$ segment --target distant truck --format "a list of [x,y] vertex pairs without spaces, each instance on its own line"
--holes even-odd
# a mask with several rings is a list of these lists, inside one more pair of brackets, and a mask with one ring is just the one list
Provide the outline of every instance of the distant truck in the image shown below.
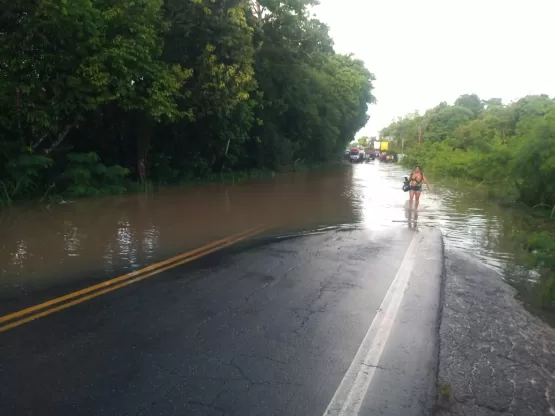
[[364,148],[366,160],[375,160],[377,156],[376,154],[377,154],[376,150],[372,148]]

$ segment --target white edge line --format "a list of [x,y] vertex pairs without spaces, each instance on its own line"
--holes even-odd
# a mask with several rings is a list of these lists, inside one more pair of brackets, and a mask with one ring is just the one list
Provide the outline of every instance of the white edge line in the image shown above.
[[370,327],[342,381],[337,389],[323,416],[341,415],[339,416],[357,415],[367,391],[392,328],[398,310],[402,300],[411,275],[416,252],[417,234],[413,234],[411,241],[399,268],[374,318]]

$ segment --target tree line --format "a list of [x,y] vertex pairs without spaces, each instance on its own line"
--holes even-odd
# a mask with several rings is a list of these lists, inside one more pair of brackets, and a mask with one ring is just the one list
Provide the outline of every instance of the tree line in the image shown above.
[[335,53],[327,27],[310,13],[316,0],[71,0],[4,2],[0,25],[0,200],[6,202],[54,194],[94,195],[127,191],[133,182],[169,184],[236,171],[277,170],[301,163],[314,164],[336,160],[367,120],[368,105],[375,101],[372,94],[374,77],[356,57]]
[[380,131],[383,137],[390,137],[398,149],[402,144],[407,155],[405,159],[409,164],[419,163],[426,169],[447,176],[467,179],[488,184],[494,184],[513,200],[532,206],[542,205],[552,208],[555,204],[555,100],[546,95],[528,96],[506,105],[499,99],[482,100],[474,94],[460,96],[452,106],[444,102],[420,115],[416,113],[401,118]]
[[397,149],[403,147],[406,155],[402,162],[409,166],[420,165],[427,171],[448,177],[462,179],[487,185],[490,195],[510,204],[517,203],[531,213],[532,226],[537,231],[527,236],[524,246],[529,253],[532,263],[545,272],[542,282],[544,301],[555,309],[555,100],[546,95],[531,95],[507,104],[496,98],[487,100],[480,99],[476,94],[461,95],[452,106],[444,102],[422,114],[416,113],[410,114],[395,121],[381,131],[381,136],[390,138]]

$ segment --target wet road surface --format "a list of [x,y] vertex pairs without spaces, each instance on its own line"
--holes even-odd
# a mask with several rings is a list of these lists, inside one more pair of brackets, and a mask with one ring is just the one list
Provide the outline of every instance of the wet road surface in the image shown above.
[[41,318],[1,333],[0,415],[306,415],[341,414],[395,415],[422,414],[433,406],[437,353],[437,320],[442,263],[441,233],[430,230],[417,231],[403,227],[385,231],[358,229],[337,229],[284,238],[260,237],[208,255],[196,262],[179,266],[156,276]]

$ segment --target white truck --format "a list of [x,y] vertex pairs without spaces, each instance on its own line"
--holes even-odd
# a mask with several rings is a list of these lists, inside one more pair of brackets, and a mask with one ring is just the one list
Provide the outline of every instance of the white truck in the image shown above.
[[365,159],[365,151],[361,149],[355,148],[354,148],[350,150],[350,162],[353,163],[363,163]]

